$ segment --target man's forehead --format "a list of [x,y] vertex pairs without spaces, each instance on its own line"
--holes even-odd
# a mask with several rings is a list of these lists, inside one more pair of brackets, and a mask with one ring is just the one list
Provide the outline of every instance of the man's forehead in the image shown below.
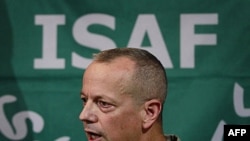
[[113,61],[109,63],[92,62],[85,72],[83,79],[83,87],[81,88],[86,88],[86,84],[88,89],[89,87],[94,88],[95,88],[96,91],[101,91],[100,88],[103,90],[108,90],[106,89],[112,90],[116,89],[115,90],[119,91],[119,93],[124,93],[124,91],[128,85],[133,75],[134,65],[133,61],[129,59],[125,58],[121,58]]

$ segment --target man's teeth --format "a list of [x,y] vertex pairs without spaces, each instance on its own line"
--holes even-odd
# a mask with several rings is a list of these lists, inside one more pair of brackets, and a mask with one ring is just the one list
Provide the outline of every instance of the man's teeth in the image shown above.
[[91,133],[93,134],[90,134],[90,138],[92,139],[96,139],[100,137],[100,135],[95,134]]

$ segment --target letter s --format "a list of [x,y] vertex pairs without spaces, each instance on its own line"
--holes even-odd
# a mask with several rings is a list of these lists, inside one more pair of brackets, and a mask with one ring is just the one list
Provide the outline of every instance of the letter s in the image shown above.
[[33,127],[33,131],[37,133],[41,132],[44,126],[44,122],[42,117],[38,114],[32,111],[23,111],[16,113],[12,119],[12,123],[14,128],[15,128],[15,133],[14,131],[6,116],[5,115],[3,106],[7,103],[11,103],[16,101],[16,97],[15,97],[11,95],[5,95],[1,97],[0,98],[0,129],[1,133],[9,139],[14,140],[19,140],[23,139],[27,135],[28,129],[27,130],[26,120],[29,119],[32,123]]
[[[89,26],[95,24],[103,25],[108,27],[113,30],[115,29],[115,21],[114,17],[111,16],[106,14],[89,14],[79,18],[75,23],[73,27],[73,36],[77,43],[96,49],[104,50],[105,49],[115,48],[117,46],[116,45],[111,39],[104,36],[89,32],[88,29]],[[72,54],[72,64],[74,67],[81,68],[86,68],[91,61],[91,59],[81,57],[81,56],[74,52]]]

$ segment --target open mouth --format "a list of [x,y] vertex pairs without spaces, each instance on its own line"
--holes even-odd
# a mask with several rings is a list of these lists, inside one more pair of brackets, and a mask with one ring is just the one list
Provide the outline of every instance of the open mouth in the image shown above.
[[101,141],[101,137],[103,137],[101,135],[94,132],[89,131],[85,131],[87,135],[88,139],[88,141]]

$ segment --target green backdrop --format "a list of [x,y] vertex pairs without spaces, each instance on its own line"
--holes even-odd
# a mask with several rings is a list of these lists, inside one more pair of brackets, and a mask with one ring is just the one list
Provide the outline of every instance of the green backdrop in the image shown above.
[[154,1],[148,0],[126,1],[112,0],[108,1],[92,0],[24,0],[20,1],[14,0],[0,0],[0,131],[0,141],[10,140],[39,141],[73,141],[86,140],[81,123],[78,118],[82,105],[79,95],[81,87],[81,80],[82,74],[92,58],[92,54],[108,48],[123,47],[136,47],[146,49],[156,55],[164,65],[168,76],[169,84],[169,93],[164,108],[164,129],[166,133],[176,134],[184,141],[223,141],[223,124],[250,124],[250,0],[212,0],[208,1],[192,0],[185,1],[175,0],[158,0]]

